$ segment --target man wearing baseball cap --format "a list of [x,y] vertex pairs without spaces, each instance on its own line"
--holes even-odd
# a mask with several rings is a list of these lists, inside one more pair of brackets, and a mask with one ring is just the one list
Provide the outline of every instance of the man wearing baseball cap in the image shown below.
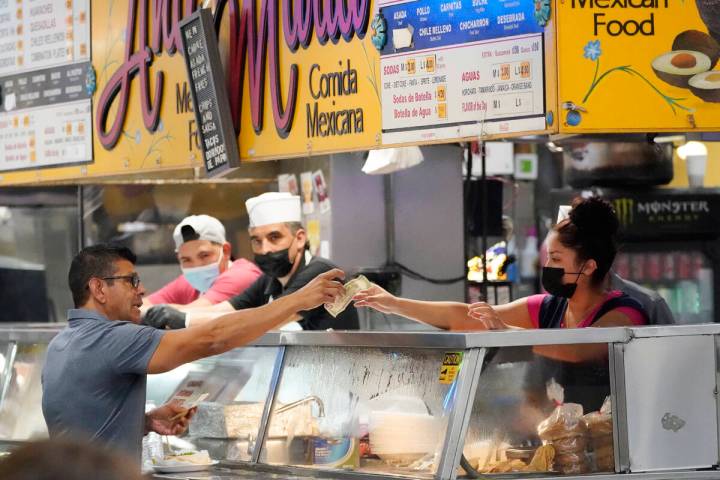
[[231,245],[226,239],[225,228],[219,220],[209,215],[192,215],[183,219],[176,227],[173,234],[178,260],[183,274],[143,300],[144,309],[160,304],[183,305],[193,307],[207,307],[224,301],[242,292],[254,282],[262,273],[255,264],[244,259],[231,260]]
[[[284,192],[269,192],[245,201],[249,219],[249,233],[255,262],[263,273],[254,283],[243,292],[208,309],[186,308],[173,309],[165,307],[151,309],[145,317],[145,322],[157,328],[181,328],[203,323],[221,314],[264,305],[300,289],[318,275],[337,267],[328,260],[310,254],[306,232],[301,222],[302,218],[300,197]],[[351,305],[334,319],[322,305],[311,310],[302,312],[292,318],[305,330],[324,330],[330,328],[341,330],[358,328],[357,310]]]

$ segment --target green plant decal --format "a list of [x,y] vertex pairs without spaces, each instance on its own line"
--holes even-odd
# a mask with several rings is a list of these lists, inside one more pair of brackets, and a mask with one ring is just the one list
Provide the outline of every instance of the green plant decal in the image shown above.
[[363,50],[364,54],[370,73],[366,78],[368,79],[372,86],[374,90],[379,103],[381,103],[380,95],[376,80],[376,76],[375,62],[371,62],[365,46],[365,41],[360,42],[360,43]]
[[623,65],[611,68],[600,74],[600,58],[602,54],[600,39],[593,41],[589,41],[584,47],[584,52],[583,56],[596,63],[593,79],[581,103],[585,105],[595,89],[602,81],[605,78],[612,73],[617,72],[623,72],[629,75],[636,76],[646,84],[663,99],[675,114],[677,114],[676,107],[683,110],[694,113],[695,109],[682,105],[680,102],[687,99],[683,97],[672,97],[662,92],[650,81],[641,73],[636,70],[630,65]]

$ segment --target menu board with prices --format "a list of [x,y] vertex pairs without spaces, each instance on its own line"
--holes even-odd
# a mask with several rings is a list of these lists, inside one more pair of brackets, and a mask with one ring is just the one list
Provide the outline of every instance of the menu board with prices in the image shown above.
[[381,3],[381,14],[385,21],[388,40],[381,52],[381,55],[410,51],[415,51],[479,41],[533,33],[542,33],[543,30],[534,19],[535,2],[526,0],[419,0],[402,3],[386,1]]
[[528,0],[420,0],[401,2],[394,0],[379,0],[380,16],[386,27],[387,41],[381,51],[381,84],[383,143],[387,144],[443,140],[482,135],[492,135],[541,130],[545,129],[544,102],[543,28],[535,19],[535,2]]
[[383,133],[383,143],[387,144],[437,140],[540,130],[545,128],[543,49],[542,33],[462,44],[443,48],[381,56],[381,86]]
[[75,62],[90,60],[90,0],[0,0],[0,77],[11,74]]
[[199,126],[198,131],[204,158],[205,169],[208,176],[226,175],[240,164],[237,142],[233,126],[218,45],[211,14],[209,9],[200,9],[180,23],[180,28],[185,60],[196,120]]
[[89,62],[69,65],[59,66],[7,76],[0,79],[0,90],[2,97],[0,108],[0,171],[9,171],[62,166],[92,161],[92,138],[91,99],[86,84],[91,67]]
[[91,85],[95,82],[90,61],[90,0],[0,0],[0,168],[2,172],[79,164],[92,161]]
[[91,106],[89,100],[28,109],[14,113],[0,113],[0,171],[6,171],[41,168],[84,163],[91,157],[92,146],[91,125]]

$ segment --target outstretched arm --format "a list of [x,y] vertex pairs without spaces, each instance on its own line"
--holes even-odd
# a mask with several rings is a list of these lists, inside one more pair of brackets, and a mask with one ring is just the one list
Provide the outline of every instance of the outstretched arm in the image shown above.
[[165,333],[148,366],[148,373],[162,373],[185,363],[204,357],[218,354],[248,344],[268,331],[282,325],[300,311],[309,310],[325,303],[331,302],[345,290],[339,279],[344,279],[344,273],[338,269],[333,269],[318,276],[298,291],[280,298],[264,306],[236,311],[192,328],[183,328]]
[[468,304],[456,302],[438,302],[415,300],[395,296],[378,286],[374,285],[367,289],[359,292],[353,297],[356,307],[370,307],[382,312],[396,314],[439,328],[449,330],[473,330],[478,329],[477,322],[468,318]]
[[533,328],[527,308],[527,303],[525,299],[521,299],[506,305],[498,306],[491,306],[486,303],[481,302],[470,305],[459,302],[444,302],[415,300],[395,296],[374,284],[371,288],[360,292],[354,297],[356,307],[370,307],[385,313],[391,313],[399,315],[446,330],[466,331],[503,329],[512,328]]

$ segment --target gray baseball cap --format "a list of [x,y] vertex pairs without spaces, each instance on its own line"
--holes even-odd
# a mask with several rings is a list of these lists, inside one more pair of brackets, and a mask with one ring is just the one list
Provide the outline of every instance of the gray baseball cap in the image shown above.
[[226,242],[226,233],[223,224],[217,219],[208,215],[192,215],[183,219],[174,229],[173,236],[177,251],[182,244],[188,241],[195,240],[207,240],[217,243],[222,244]]

